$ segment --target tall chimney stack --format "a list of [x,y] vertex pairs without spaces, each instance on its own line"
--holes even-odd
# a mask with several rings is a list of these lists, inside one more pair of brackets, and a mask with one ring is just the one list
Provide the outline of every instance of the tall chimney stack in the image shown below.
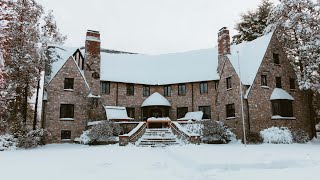
[[227,27],[224,27],[220,29],[218,35],[218,51],[219,55],[224,55],[231,54],[230,47],[230,40],[229,29],[228,31]]
[[92,95],[99,95],[100,93],[100,43],[100,35],[99,31],[87,30],[86,36],[85,49],[85,62],[84,73],[91,90]]

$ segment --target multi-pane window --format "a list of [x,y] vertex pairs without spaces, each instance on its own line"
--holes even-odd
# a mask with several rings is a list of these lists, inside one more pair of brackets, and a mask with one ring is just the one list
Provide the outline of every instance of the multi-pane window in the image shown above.
[[128,107],[126,108],[128,117],[133,118],[135,118],[135,108],[131,107]]
[[211,119],[211,107],[209,106],[199,106],[199,111],[202,111],[203,113],[203,119]]
[[215,81],[214,83],[214,87],[216,91],[217,90],[219,85],[219,81]]
[[274,64],[280,64],[280,61],[279,54],[275,53],[273,53],[273,58]]
[[126,85],[127,87],[127,95],[129,96],[133,96],[134,94],[134,84],[128,84]]
[[72,104],[61,104],[60,107],[60,118],[74,118],[74,105]]
[[74,89],[74,78],[65,78],[64,81],[64,89]]
[[150,94],[150,86],[143,86],[143,95],[144,97],[148,97]]
[[294,78],[290,78],[289,81],[290,85],[290,89],[295,89],[295,79]]
[[235,117],[235,105],[233,104],[227,104],[226,107],[226,116],[227,118],[231,117]]
[[284,117],[293,117],[293,112],[292,101],[290,100],[273,100],[271,101],[272,103],[272,112],[273,116],[277,116],[276,115]]
[[276,77],[276,87],[278,88],[282,88],[281,77]]
[[178,87],[178,95],[186,95],[186,85],[184,84],[179,84]]
[[171,96],[171,86],[169,85],[165,86],[164,87],[164,96]]
[[70,140],[71,138],[71,130],[61,130],[61,140]]
[[261,75],[261,86],[267,86],[267,75]]
[[185,115],[188,111],[188,107],[178,107],[177,110],[177,119],[185,117]]
[[232,88],[232,84],[231,77],[227,77],[229,78],[226,78],[226,87],[227,89],[231,89]]
[[103,80],[100,84],[101,90],[101,94],[110,94],[110,82],[104,81]]
[[201,94],[206,93],[208,93],[208,82],[201,82],[200,85],[200,92]]

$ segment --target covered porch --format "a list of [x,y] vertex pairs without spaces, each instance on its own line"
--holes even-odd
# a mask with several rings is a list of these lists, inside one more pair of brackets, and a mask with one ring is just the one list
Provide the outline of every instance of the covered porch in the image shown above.
[[147,122],[147,128],[168,128],[171,121],[169,117],[169,111],[171,107],[171,105],[168,100],[159,93],[155,92],[144,101],[141,106],[142,110],[142,114],[143,120]]

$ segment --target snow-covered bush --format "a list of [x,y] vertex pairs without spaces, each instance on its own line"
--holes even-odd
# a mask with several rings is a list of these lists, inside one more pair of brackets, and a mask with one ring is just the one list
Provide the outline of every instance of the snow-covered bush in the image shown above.
[[293,140],[296,143],[306,143],[310,141],[310,138],[308,134],[304,131],[300,129],[296,131],[294,131],[292,132]]
[[236,137],[235,135],[228,127],[224,126],[223,122],[216,121],[212,120],[206,120],[202,122],[204,123],[203,124],[202,139],[204,143],[214,144],[217,143],[227,143],[236,139]]
[[0,151],[15,149],[16,149],[16,140],[17,142],[16,137],[15,139],[13,135],[5,134],[4,135],[0,135]]
[[89,134],[90,130],[85,130],[87,131],[83,131],[83,132],[80,136],[80,140],[78,141],[82,144],[86,144],[86,145],[90,143],[91,141],[90,136],[89,138]]
[[261,137],[260,133],[251,131],[248,131],[246,135],[246,142],[249,144],[261,144],[263,142],[263,138]]
[[87,134],[90,140],[89,144],[100,139],[107,140],[113,140],[114,136],[118,136],[121,133],[122,129],[119,124],[109,121],[102,121],[102,122],[95,125],[88,131],[88,134]]
[[189,123],[182,126],[188,131],[188,132],[196,134],[202,135],[203,127],[203,123],[201,122],[196,122],[192,123]]
[[289,144],[293,143],[293,138],[290,130],[286,127],[270,127],[272,128],[265,129],[260,132],[261,136],[262,136],[264,144],[265,143],[284,144]]
[[43,129],[38,129],[36,130],[32,130],[27,133],[28,134],[22,135],[22,136],[18,138],[17,146],[23,148],[35,148],[35,147],[47,144],[51,135],[47,130]]

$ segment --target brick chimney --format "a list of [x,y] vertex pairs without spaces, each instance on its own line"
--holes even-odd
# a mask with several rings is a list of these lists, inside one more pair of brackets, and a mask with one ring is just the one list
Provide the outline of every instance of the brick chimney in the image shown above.
[[91,90],[92,95],[99,95],[100,93],[100,43],[100,35],[99,31],[87,30],[86,36],[85,49],[85,62],[84,73]]
[[229,29],[228,31],[227,27],[224,27],[220,29],[218,35],[218,51],[219,55],[224,55],[231,54],[230,49],[230,40]]

